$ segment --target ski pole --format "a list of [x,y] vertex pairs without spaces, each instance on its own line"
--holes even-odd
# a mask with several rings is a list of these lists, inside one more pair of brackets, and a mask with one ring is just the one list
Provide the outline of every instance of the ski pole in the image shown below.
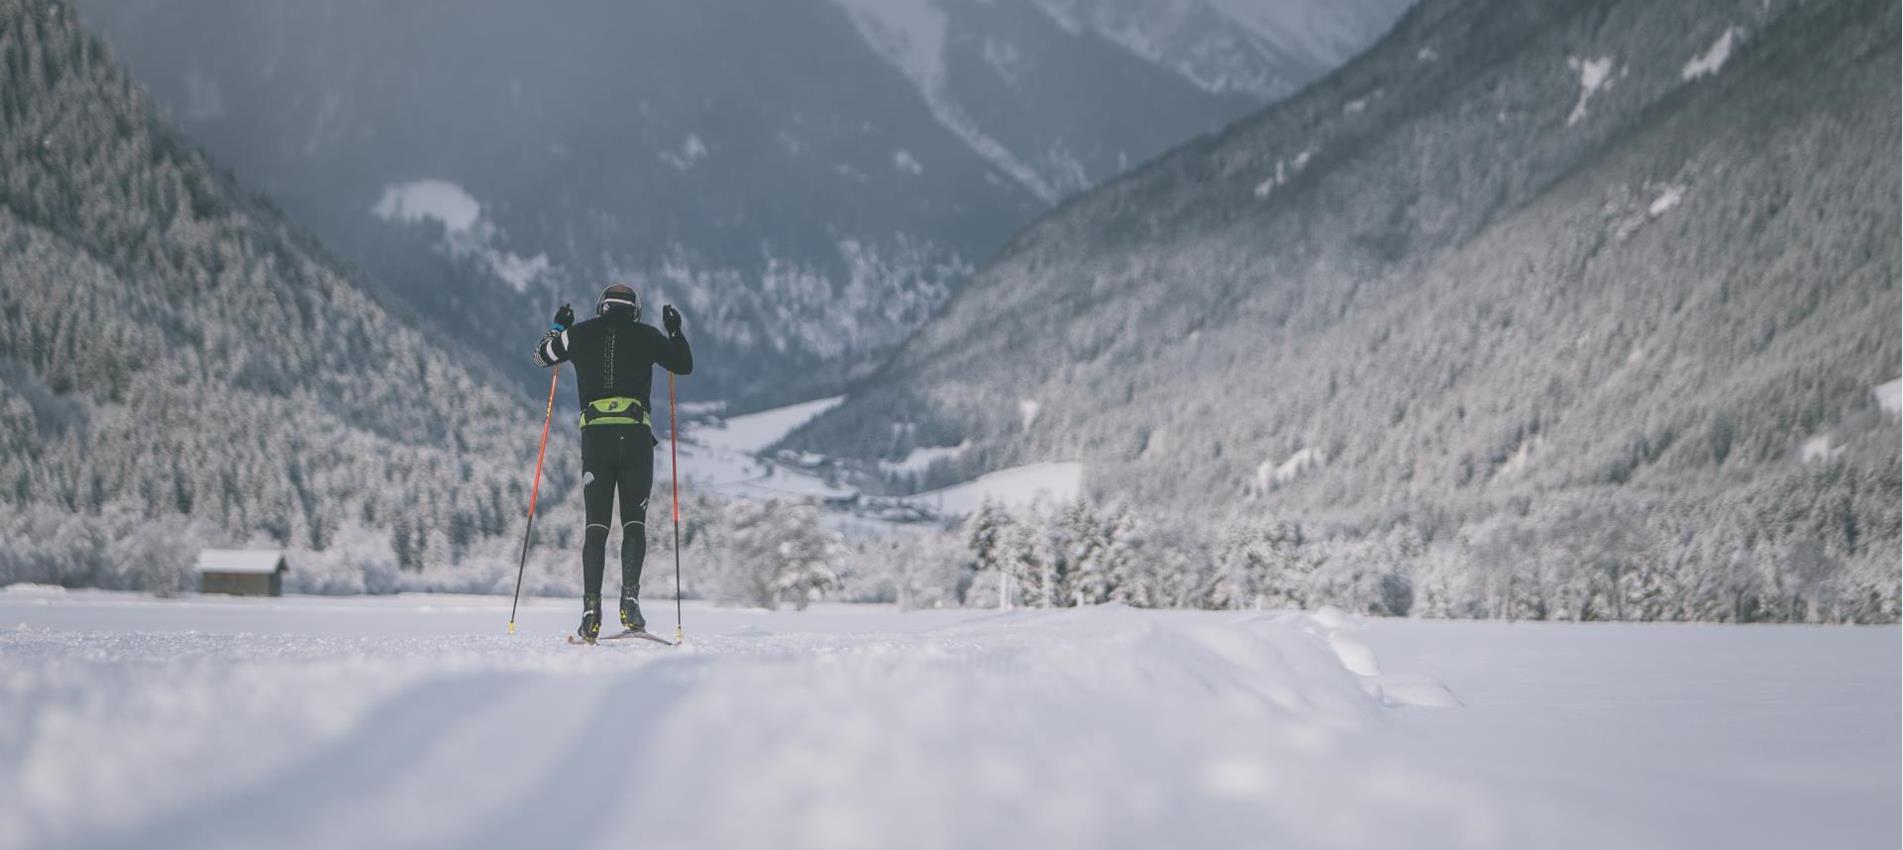
[[558,364],[552,371],[550,389],[545,414],[545,422],[541,437],[526,524],[510,618],[508,624],[508,633],[512,635],[516,632],[516,615],[534,517],[539,496],[539,485],[542,475],[543,464],[560,369]]
[[676,645],[680,645],[684,638],[681,603],[682,595],[680,537],[680,512],[678,464],[675,376],[671,371],[668,376],[669,389],[670,447],[670,465],[675,568],[676,576],[676,612],[677,616]]

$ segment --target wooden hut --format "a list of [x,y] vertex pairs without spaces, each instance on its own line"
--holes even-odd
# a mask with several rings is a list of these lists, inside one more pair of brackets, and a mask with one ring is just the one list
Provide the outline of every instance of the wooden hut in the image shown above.
[[207,549],[201,551],[196,567],[200,580],[200,592],[238,595],[281,596],[283,575],[288,571],[288,564],[281,550],[233,550]]

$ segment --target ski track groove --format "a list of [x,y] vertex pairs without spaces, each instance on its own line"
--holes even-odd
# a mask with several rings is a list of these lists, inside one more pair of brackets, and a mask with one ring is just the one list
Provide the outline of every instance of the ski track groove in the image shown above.
[[706,659],[672,659],[617,674],[605,694],[597,699],[588,719],[550,763],[550,769],[529,785],[533,790],[511,806],[494,813],[452,839],[415,845],[421,847],[465,848],[490,846],[527,848],[542,846],[547,841],[546,818],[573,829],[564,842],[584,848],[599,843],[600,834],[610,823],[606,815],[621,796],[641,793],[645,784],[639,772],[656,729],[686,692],[684,668],[703,666]]
[[[1014,848],[1264,846],[1303,848],[1678,847],[1719,827],[1740,846],[1789,846],[1795,830],[1772,799],[1804,799],[1835,816],[1832,846],[1894,846],[1894,782],[1868,744],[1895,744],[1895,632],[1621,627],[1603,629],[1369,622],[1334,614],[1199,614],[1104,608],[1048,612],[894,612],[845,607],[794,614],[700,608],[685,646],[569,647],[567,606],[530,606],[521,637],[499,637],[486,602],[416,620],[404,601],[197,606],[159,602],[89,606],[83,598],[49,607],[0,599],[0,619],[19,618],[0,639],[0,712],[21,721],[0,728],[0,845],[40,847],[531,847]],[[1393,636],[1428,638],[1424,655]],[[1776,752],[1738,742],[1784,740]]]
[[388,767],[417,761],[452,730],[435,707],[442,705],[481,705],[500,688],[522,680],[524,674],[483,672],[448,676],[408,687],[365,714],[346,737],[278,771],[260,783],[185,806],[173,812],[96,837],[81,837],[68,846],[112,850],[145,850],[152,847],[268,847],[280,842],[282,833],[307,834],[317,828],[312,825],[346,811],[356,800],[376,798],[378,791],[402,779],[403,774]]

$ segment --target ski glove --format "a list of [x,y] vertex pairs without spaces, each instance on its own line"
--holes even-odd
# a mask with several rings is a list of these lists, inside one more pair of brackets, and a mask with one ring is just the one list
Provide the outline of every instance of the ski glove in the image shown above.
[[663,325],[669,336],[681,336],[681,314],[671,305],[665,305],[663,309],[662,318]]
[[534,353],[534,362],[541,367],[550,367],[561,361],[565,353],[556,350],[561,344],[561,338],[566,330],[548,330],[536,346]]
[[565,331],[574,324],[574,313],[570,305],[565,303],[554,316],[552,330],[556,332]]

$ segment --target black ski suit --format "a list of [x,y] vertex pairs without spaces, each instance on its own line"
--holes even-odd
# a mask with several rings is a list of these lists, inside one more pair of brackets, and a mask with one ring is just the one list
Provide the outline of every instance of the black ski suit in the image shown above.
[[598,599],[603,579],[605,551],[616,494],[620,497],[622,524],[622,590],[624,597],[638,598],[640,577],[645,557],[645,521],[652,480],[654,439],[649,415],[653,365],[684,376],[692,371],[692,353],[683,334],[670,335],[638,321],[629,310],[611,309],[606,314],[577,323],[565,331],[551,331],[536,349],[536,361],[545,367],[572,362],[577,379],[582,410],[581,431],[586,526],[582,559],[585,593]]

